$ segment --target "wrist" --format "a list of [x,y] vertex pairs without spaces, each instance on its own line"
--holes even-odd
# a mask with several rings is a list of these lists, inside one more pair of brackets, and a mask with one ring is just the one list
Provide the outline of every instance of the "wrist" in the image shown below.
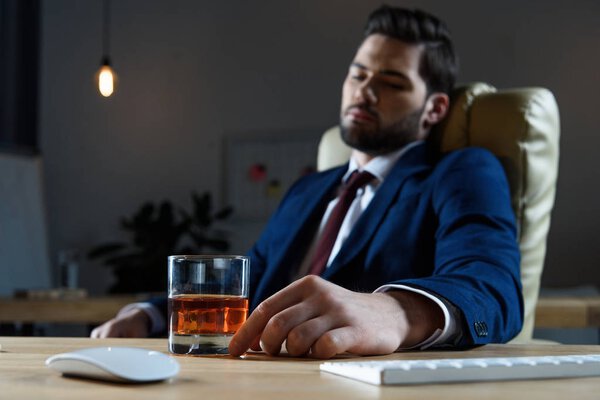
[[398,321],[398,332],[400,332],[400,342],[398,347],[412,347],[428,339],[438,329],[444,329],[445,318],[443,313],[439,306],[430,299],[420,294],[407,291],[395,291],[391,290],[381,294],[391,297],[395,302],[397,306],[397,311],[395,320]]

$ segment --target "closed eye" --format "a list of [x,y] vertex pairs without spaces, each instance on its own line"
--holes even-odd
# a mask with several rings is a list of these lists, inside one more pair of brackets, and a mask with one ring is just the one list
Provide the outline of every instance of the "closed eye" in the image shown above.
[[401,90],[406,90],[406,85],[397,83],[393,83],[387,82],[386,85],[387,86],[394,89]]

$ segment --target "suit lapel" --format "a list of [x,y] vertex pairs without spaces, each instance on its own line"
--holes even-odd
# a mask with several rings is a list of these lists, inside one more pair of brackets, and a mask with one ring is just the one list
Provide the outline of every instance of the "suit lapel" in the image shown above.
[[[303,244],[297,242],[305,239],[306,233],[317,227],[310,223],[316,218],[318,223],[322,217],[322,212],[331,198],[331,194],[339,185],[342,178],[348,167],[347,164],[342,167],[332,170],[324,175],[317,178],[316,182],[311,183],[309,192],[304,193],[293,200],[296,204],[289,208],[300,212],[293,217],[299,222],[286,227],[288,240],[284,242],[282,254],[291,254],[290,249],[296,249]],[[293,254],[294,258],[299,255]]]
[[407,178],[417,173],[431,168],[428,158],[428,150],[425,144],[416,146],[401,157],[377,191],[371,202],[359,219],[337,255],[330,266],[322,275],[326,279],[337,272],[359,254],[371,239],[376,230],[380,225],[388,210],[397,198],[400,191]]
[[348,170],[346,165],[315,176],[313,181],[305,186],[311,190],[286,200],[286,209],[293,210],[294,215],[286,215],[286,220],[294,220],[294,223],[289,223],[279,227],[278,235],[282,235],[285,239],[271,255],[271,259],[257,290],[255,301],[261,300],[271,293],[289,283],[291,271],[295,271],[297,266],[304,258],[327,203],[331,200],[330,195],[334,189],[338,187],[343,175]]

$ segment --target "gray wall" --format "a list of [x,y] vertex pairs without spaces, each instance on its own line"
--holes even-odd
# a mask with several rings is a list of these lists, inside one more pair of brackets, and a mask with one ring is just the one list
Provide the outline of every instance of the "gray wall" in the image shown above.
[[[222,203],[223,139],[229,135],[282,134],[293,131],[316,135],[337,122],[341,82],[360,37],[365,17],[380,1],[351,0],[255,1],[188,1],[130,0],[112,1],[111,54],[120,82],[116,95],[109,99],[99,97],[92,81],[101,57],[101,1],[45,0],[42,5],[41,108],[40,134],[45,164],[45,182],[52,262],[60,250],[72,248],[86,250],[95,244],[121,236],[116,225],[120,216],[128,215],[146,200],[169,199],[187,206],[190,189],[212,191]],[[595,231],[600,222],[600,170],[596,156],[600,143],[597,129],[600,56],[600,3],[593,1],[445,1],[388,2],[418,6],[444,17],[453,31],[462,64],[461,81],[483,80],[500,87],[541,85],[550,88],[557,97],[562,117],[561,162],[557,201],[552,223],[544,285],[567,286],[588,283],[600,285],[600,248]],[[97,293],[104,290],[110,281],[108,272],[100,266],[83,261],[82,285]],[[237,222],[234,251],[243,252],[262,225]]]

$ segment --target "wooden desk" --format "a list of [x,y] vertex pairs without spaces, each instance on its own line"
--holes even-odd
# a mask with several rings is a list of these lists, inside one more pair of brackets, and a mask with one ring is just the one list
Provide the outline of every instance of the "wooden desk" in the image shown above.
[[594,296],[592,297],[540,297],[536,307],[535,328],[581,328],[600,327],[600,296]]
[[143,298],[130,295],[124,296],[93,297],[78,299],[59,299],[53,300],[31,299],[0,298],[0,322],[12,322],[35,323],[39,322],[58,323],[70,323],[99,324],[113,318],[122,307],[130,303],[143,300]]
[[[173,399],[208,400],[231,399],[317,399],[461,399],[516,399],[526,397],[530,400],[575,398],[580,399],[597,399],[600,386],[600,377],[567,379],[495,382],[482,383],[379,387],[318,371],[320,361],[282,357],[272,358],[258,353],[243,359],[226,356],[200,357],[176,357],[182,368],[178,376],[166,382],[140,385],[130,385],[90,381],[64,377],[45,367],[44,361],[50,355],[86,347],[101,346],[135,346],[166,352],[166,339],[113,339],[0,337],[0,398],[5,399],[23,399],[68,400]],[[372,359],[420,359],[445,357],[454,358],[500,356],[580,354],[600,353],[600,346],[526,345],[490,345],[463,352],[420,352],[400,353]]]

